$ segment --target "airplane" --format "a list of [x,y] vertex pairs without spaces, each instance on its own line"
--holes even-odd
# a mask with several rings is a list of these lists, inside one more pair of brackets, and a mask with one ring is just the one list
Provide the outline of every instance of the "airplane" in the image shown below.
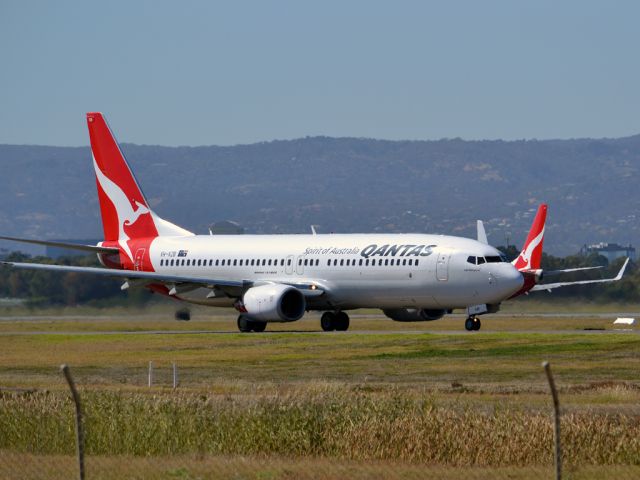
[[[542,285],[541,261],[547,205],[540,206],[522,251],[515,261],[509,262],[503,253],[488,244],[483,224],[478,221],[478,239],[432,234],[319,234],[312,228],[312,234],[278,235],[197,235],[161,218],[152,210],[103,115],[97,111],[86,114],[105,241],[94,245],[80,245],[53,241],[2,236],[0,239],[76,249],[97,254],[101,267],[83,267],[0,261],[11,268],[101,275],[123,279],[122,291],[138,286],[184,302],[217,307],[233,307],[238,311],[237,326],[241,332],[263,332],[268,322],[295,322],[308,311],[322,311],[321,328],[325,331],[347,331],[350,323],[347,311],[360,308],[380,308],[387,317],[399,322],[434,321],[457,309],[466,309],[465,330],[480,330],[480,315],[497,312],[503,301],[537,290],[550,290],[569,285],[618,281],[623,275],[628,259],[614,278]],[[189,320],[189,310],[176,314],[178,319]],[[550,274],[584,269],[570,269]]]

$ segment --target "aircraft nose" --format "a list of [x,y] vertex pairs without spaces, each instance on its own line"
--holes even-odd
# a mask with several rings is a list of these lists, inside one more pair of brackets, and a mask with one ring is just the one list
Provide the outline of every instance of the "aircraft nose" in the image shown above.
[[504,286],[506,295],[510,295],[515,293],[521,289],[524,283],[524,278],[521,272],[518,271],[513,265],[509,264],[505,264],[505,266],[500,283]]

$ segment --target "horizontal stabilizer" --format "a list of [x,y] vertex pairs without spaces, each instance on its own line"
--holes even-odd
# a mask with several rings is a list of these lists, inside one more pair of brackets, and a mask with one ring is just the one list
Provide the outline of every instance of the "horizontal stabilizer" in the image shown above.
[[119,253],[119,249],[114,247],[105,247],[89,245],[72,244],[63,242],[42,240],[28,239],[0,236],[0,240],[5,240],[39,245],[57,247],[94,253],[111,254],[115,254]]

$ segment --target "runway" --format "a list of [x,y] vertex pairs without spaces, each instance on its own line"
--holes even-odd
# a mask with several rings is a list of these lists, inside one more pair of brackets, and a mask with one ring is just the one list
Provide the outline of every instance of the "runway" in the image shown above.
[[440,336],[508,334],[515,335],[639,335],[640,330],[628,329],[594,329],[572,330],[516,330],[510,331],[489,329],[470,332],[463,329],[457,330],[424,331],[410,330],[358,330],[354,329],[346,332],[333,332],[298,330],[267,331],[258,333],[241,333],[237,331],[221,330],[160,330],[138,331],[13,331],[0,332],[0,337],[13,336],[103,336],[124,335],[128,336],[161,335],[240,335],[249,337],[260,335],[272,336],[293,334],[298,335],[314,335],[333,336],[356,335],[421,335]]

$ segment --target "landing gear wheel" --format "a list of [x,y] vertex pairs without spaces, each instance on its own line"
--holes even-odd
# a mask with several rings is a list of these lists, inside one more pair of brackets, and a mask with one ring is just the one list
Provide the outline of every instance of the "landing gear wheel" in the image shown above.
[[465,328],[467,331],[471,331],[474,330],[474,323],[475,317],[470,316],[466,318],[465,324]]
[[480,330],[481,326],[481,322],[479,318],[475,317],[473,321],[473,330],[477,331]]
[[245,315],[239,315],[238,320],[237,318],[237,323],[239,331],[243,333],[251,332],[253,328],[253,322]]
[[324,331],[331,331],[335,330],[336,316],[333,312],[326,312],[322,314],[321,319],[321,326],[323,330]]
[[175,312],[175,319],[179,321],[188,321],[191,319],[190,310],[187,308],[183,308],[178,310]]
[[266,328],[267,323],[265,322],[253,321],[252,324],[252,328],[254,332],[264,332]]
[[347,331],[349,327],[350,321],[349,317],[346,313],[341,311],[336,314],[334,323],[336,331]]

